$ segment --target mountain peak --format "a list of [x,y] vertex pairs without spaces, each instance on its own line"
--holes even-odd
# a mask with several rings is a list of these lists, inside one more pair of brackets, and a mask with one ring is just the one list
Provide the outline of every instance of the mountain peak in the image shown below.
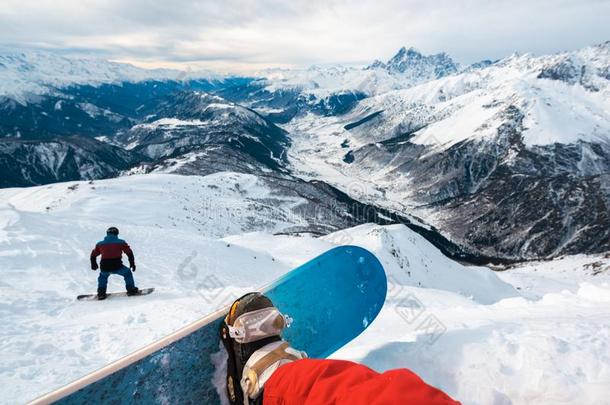
[[399,50],[390,60],[388,63],[393,60],[404,59],[402,58],[409,57],[415,57],[419,56],[419,57],[423,56],[421,52],[419,52],[416,48],[412,47],[407,48],[404,46],[399,49]]
[[443,52],[431,55],[425,55],[415,48],[402,46],[397,53],[385,63],[376,60],[367,68],[371,69],[386,69],[389,73],[402,74],[409,76],[417,81],[424,80],[430,80],[456,73],[458,70],[458,65],[447,54]]

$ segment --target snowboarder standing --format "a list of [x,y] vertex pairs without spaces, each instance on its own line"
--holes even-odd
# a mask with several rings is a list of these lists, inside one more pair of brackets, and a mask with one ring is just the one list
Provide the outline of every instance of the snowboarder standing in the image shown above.
[[[107,229],[106,236],[103,240],[98,242],[92,251],[90,256],[91,264],[91,269],[95,271],[99,268],[96,260],[97,256],[101,255],[100,268],[100,273],[98,279],[98,288],[97,292],[99,301],[105,299],[107,295],[106,293],[108,277],[112,274],[116,274],[121,275],[124,279],[127,292],[128,295],[137,295],[139,290],[135,285],[134,279],[132,273],[136,271],[135,258],[130,246],[123,240],[118,238],[119,230],[114,226]],[[123,252],[127,255],[129,262],[129,268],[123,265],[122,258]]]

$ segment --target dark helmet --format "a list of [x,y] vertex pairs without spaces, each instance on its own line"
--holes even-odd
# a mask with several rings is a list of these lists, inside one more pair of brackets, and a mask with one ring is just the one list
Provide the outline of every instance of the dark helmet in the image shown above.
[[119,234],[119,229],[113,226],[111,227],[109,227],[106,232],[109,234],[115,235],[115,236]]

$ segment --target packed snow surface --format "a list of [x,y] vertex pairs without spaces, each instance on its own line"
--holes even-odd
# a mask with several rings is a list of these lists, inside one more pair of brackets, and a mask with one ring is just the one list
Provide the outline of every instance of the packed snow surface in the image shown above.
[[[336,245],[355,244],[371,250],[382,261],[389,279],[388,299],[379,316],[364,333],[332,356],[361,362],[379,371],[404,366],[420,374],[425,380],[467,404],[584,404],[606,403],[610,376],[610,258],[579,256],[548,262],[532,263],[497,273],[485,268],[470,268],[449,260],[423,238],[402,225],[380,226],[367,224],[319,238],[305,235],[276,235],[299,218],[270,215],[269,198],[277,210],[299,203],[272,195],[254,176],[232,173],[219,173],[205,177],[166,175],[133,176],[94,182],[72,182],[32,188],[0,190],[0,312],[3,326],[0,330],[0,403],[22,403],[69,382],[162,337],[232,300],[235,296],[261,286]],[[150,296],[112,299],[102,302],[78,302],[75,295],[95,292],[97,274],[89,269],[89,251],[110,225],[116,225],[134,250],[138,267],[135,276],[138,286],[157,288]],[[121,278],[110,278],[109,291],[122,291]]]

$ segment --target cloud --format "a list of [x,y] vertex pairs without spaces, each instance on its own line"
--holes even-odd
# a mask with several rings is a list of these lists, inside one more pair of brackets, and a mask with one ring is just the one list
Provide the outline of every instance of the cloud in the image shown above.
[[109,58],[135,61],[150,65],[191,65],[201,67],[222,67],[233,70],[270,65],[302,65],[332,63],[366,63],[375,58],[388,59],[401,45],[414,46],[426,52],[446,51],[462,62],[502,57],[514,51],[544,53],[576,48],[610,39],[610,25],[606,22],[610,11],[610,1],[540,0],[524,1],[449,0],[421,1],[376,0],[372,1],[322,0],[258,0],[157,1],[77,0],[3,0],[0,4],[0,41],[3,45],[20,48],[45,48],[72,54],[92,54]]

